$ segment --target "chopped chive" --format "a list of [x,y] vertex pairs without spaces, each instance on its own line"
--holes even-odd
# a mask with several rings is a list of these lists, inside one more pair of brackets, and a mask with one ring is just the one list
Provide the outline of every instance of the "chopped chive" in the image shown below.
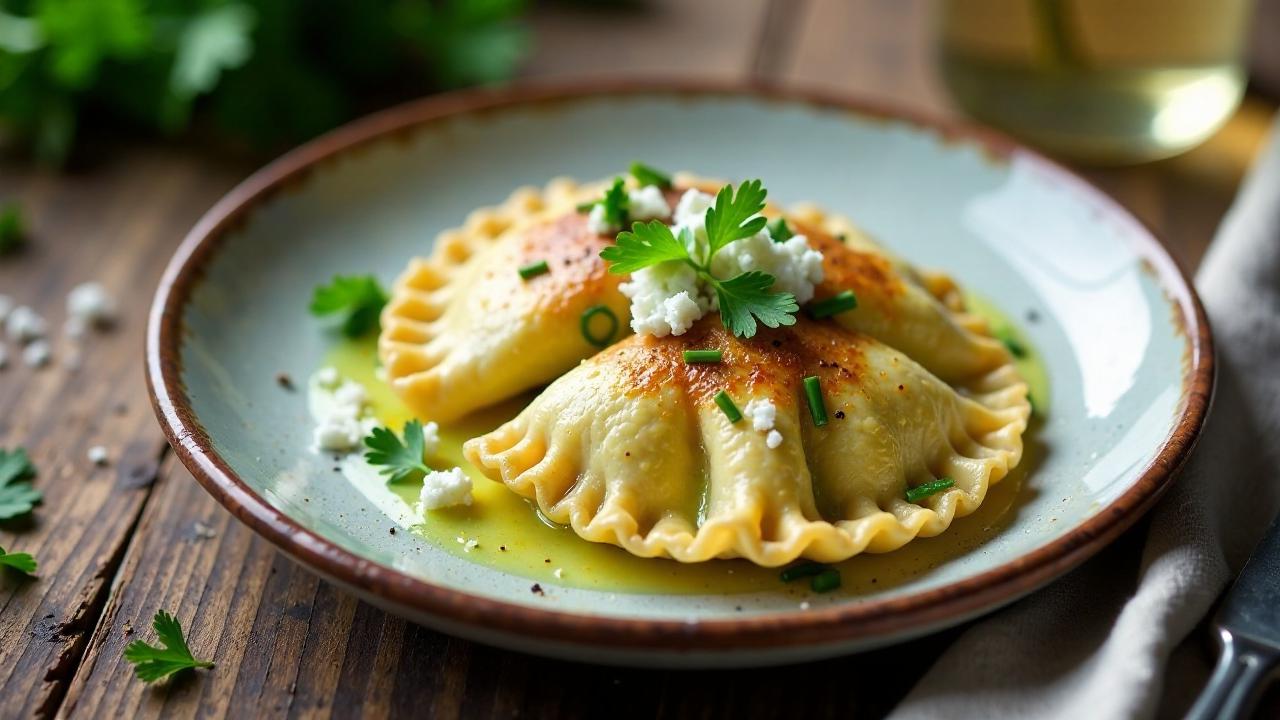
[[683,352],[683,358],[685,363],[719,363],[722,359],[722,351],[718,350],[687,350]]
[[[619,322],[617,317],[607,306],[597,305],[589,308],[582,313],[580,320],[580,329],[581,333],[588,343],[596,347],[603,348],[611,344],[619,329]],[[593,334],[591,327],[591,320],[598,315],[604,316],[608,322],[608,331],[602,335]]]
[[518,271],[522,279],[527,280],[545,273],[549,272],[549,267],[547,261],[541,260],[522,267]]
[[630,173],[637,181],[642,186],[651,185],[655,185],[665,190],[672,188],[672,180],[669,175],[650,166],[637,162],[633,162],[630,166]]
[[1025,358],[1027,354],[1025,346],[1015,337],[1010,329],[1006,327],[1001,327],[994,334],[995,338],[1003,344],[1015,358]]
[[815,376],[810,376],[803,379],[804,390],[814,425],[820,427],[828,423],[828,418],[822,394],[819,378]]
[[956,481],[948,477],[944,477],[939,479],[923,484],[914,488],[909,488],[906,492],[906,498],[908,502],[917,503],[921,500],[931,496],[954,486]]
[[785,584],[801,578],[817,576],[831,568],[823,564],[811,562],[806,562],[788,567],[781,571],[780,578]]
[[731,424],[736,423],[742,419],[741,413],[732,399],[727,392],[722,390],[714,396],[714,401],[729,420]]
[[850,290],[845,290],[829,298],[814,302],[809,307],[809,314],[815,318],[825,318],[857,308],[857,300],[855,294]]
[[813,577],[810,583],[811,590],[818,593],[825,593],[838,589],[841,585],[841,578],[839,570],[833,569],[827,569]]
[[1036,417],[1037,413],[1037,407],[1033,397],[1029,392],[1026,398],[1028,403],[1030,407],[1030,413],[1031,417]]
[[785,241],[794,236],[794,232],[789,228],[786,218],[780,217],[768,223],[768,230],[773,241],[780,243]]
[[576,205],[576,211],[580,213],[585,213],[590,212],[593,207],[599,203],[598,199],[591,201],[583,202]]

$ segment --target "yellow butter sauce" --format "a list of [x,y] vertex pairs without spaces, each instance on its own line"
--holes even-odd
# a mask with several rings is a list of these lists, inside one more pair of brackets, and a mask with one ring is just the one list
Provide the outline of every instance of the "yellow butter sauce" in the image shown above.
[[[412,530],[448,553],[538,582],[610,592],[681,594],[740,593],[782,589],[777,568],[762,568],[744,560],[720,560],[688,565],[669,560],[638,558],[615,546],[582,540],[571,529],[544,522],[529,502],[477,472],[462,456],[462,442],[491,430],[510,419],[533,398],[530,394],[479,412],[441,429],[440,453],[427,461],[437,467],[461,466],[474,479],[473,505],[432,511]],[[982,506],[970,516],[956,519],[948,530],[936,537],[916,539],[892,553],[859,555],[837,565],[843,580],[842,594],[863,594],[892,587],[924,574],[955,557],[975,550],[1010,524],[1015,516],[1024,480],[1037,466],[1041,453],[1033,432],[1027,434],[1023,462],[990,491]],[[373,340],[343,342],[333,349],[326,361],[343,376],[364,385],[378,420],[397,431],[414,415],[376,375],[376,352]],[[1017,364],[1030,387],[1038,417],[1047,410],[1048,380],[1039,356],[1015,325],[989,304],[973,298],[971,308],[1007,330],[1029,351]],[[408,504],[415,503],[420,487],[415,483],[389,486]],[[804,580],[789,585],[798,595],[809,592]],[[467,550],[470,539],[479,543]]]

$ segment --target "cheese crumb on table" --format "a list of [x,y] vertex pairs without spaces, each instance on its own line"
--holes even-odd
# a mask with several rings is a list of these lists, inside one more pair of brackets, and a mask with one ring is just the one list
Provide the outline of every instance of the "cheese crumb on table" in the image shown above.
[[116,318],[116,301],[99,282],[87,282],[78,285],[69,292],[66,300],[68,321],[74,320],[86,327],[94,326],[103,327],[111,324]]
[[109,454],[107,449],[101,445],[95,445],[88,449],[87,456],[89,461],[96,465],[107,465],[109,458]]
[[472,481],[459,466],[447,470],[435,471],[425,474],[423,481],[423,486],[420,492],[419,501],[422,510],[431,510],[460,505],[472,505]]
[[33,368],[39,368],[48,364],[51,358],[51,349],[48,343],[43,340],[36,340],[29,343],[22,351],[22,356],[24,364]]
[[15,342],[24,344],[44,337],[47,331],[46,324],[43,318],[31,308],[26,306],[20,306],[9,312],[5,324],[6,333],[9,339]]

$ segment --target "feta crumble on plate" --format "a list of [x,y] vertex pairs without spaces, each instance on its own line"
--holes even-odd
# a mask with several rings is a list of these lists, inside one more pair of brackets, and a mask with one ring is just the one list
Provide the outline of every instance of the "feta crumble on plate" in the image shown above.
[[[431,510],[460,505],[470,506],[473,500],[472,493],[472,481],[459,466],[450,469],[430,472],[425,475],[419,497],[420,510]],[[435,422],[428,424],[434,426]]]
[[350,452],[359,448],[363,440],[377,423],[369,414],[366,391],[360,384],[339,378],[336,371],[331,368],[325,368],[315,374],[313,381],[320,393],[315,406],[316,425],[313,430],[313,442],[317,450],[335,452]]

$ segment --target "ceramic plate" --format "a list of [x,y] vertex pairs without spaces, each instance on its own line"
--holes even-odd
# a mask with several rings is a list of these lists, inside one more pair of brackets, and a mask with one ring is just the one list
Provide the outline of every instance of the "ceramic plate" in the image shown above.
[[[213,497],[295,560],[391,612],[459,636],[533,653],[603,662],[676,666],[737,666],[817,659],[898,641],[972,618],[1034,590],[1099,550],[1150,508],[1190,449],[1206,414],[1213,377],[1210,340],[1202,309],[1181,273],[1145,228],[1100,192],[1052,162],[990,134],[885,112],[837,98],[703,86],[578,86],[459,94],[406,105],[351,124],[294,151],[242,183],[204,217],[179,248],[158,290],[150,318],[147,363],[155,410],[180,458]],[[531,592],[532,576],[500,570],[413,532],[388,532],[401,520],[394,505],[334,471],[332,459],[311,453],[306,393],[279,389],[278,372],[305,379],[323,362],[334,340],[305,311],[312,288],[337,273],[374,272],[389,283],[411,256],[426,254],[437,231],[459,224],[471,208],[499,202],[515,187],[565,175],[587,180],[617,173],[634,159],[711,176],[765,179],[775,202],[812,201],[851,216],[892,249],[919,265],[944,269],[1017,322],[1047,368],[1048,386],[1029,438],[1026,471],[994,488],[983,510],[939,536],[846,569],[843,591],[810,597],[780,583],[728,594],[709,582],[701,591],[656,592],[543,581],[543,594]]]

